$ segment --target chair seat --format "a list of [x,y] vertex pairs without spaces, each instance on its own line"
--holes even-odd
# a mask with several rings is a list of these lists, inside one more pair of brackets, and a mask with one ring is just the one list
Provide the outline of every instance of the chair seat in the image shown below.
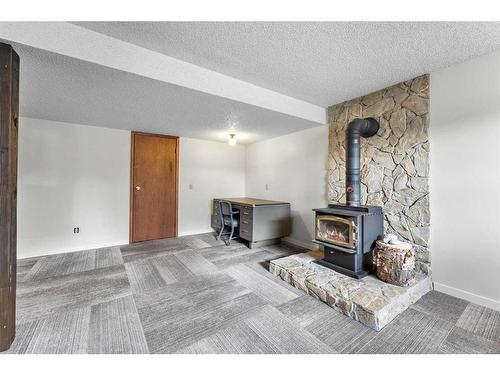
[[222,235],[227,227],[230,227],[229,237],[228,237],[227,241],[225,240],[226,245],[229,246],[233,237],[235,228],[239,227],[239,210],[233,210],[231,202],[223,201],[219,201],[219,211],[222,223],[217,239],[220,240]]
[[[239,225],[239,219],[237,217],[233,217],[233,227],[238,227]],[[230,226],[231,226],[231,218],[229,217],[224,217],[224,224]]]

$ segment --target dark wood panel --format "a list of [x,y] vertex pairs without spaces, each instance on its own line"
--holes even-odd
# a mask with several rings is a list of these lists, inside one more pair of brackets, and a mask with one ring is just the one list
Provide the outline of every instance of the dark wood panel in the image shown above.
[[16,243],[17,179],[17,158],[19,95],[19,57],[9,45],[0,43],[0,351],[7,350],[13,341],[15,334],[16,276]]
[[131,242],[136,242],[177,236],[178,181],[178,156],[179,142],[178,137],[155,135],[133,132],[132,137],[132,159],[131,166],[132,170],[131,185]]

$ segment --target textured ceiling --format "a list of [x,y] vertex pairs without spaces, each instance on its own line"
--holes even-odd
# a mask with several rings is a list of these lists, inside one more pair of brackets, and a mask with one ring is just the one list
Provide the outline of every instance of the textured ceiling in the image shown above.
[[20,108],[21,116],[106,127],[150,132],[221,141],[226,139],[229,129],[234,128],[239,135],[239,143],[245,144],[317,126],[319,124],[287,115],[178,86],[124,72],[26,46],[13,44],[21,59]]
[[77,25],[210,69],[324,107],[371,92],[395,83],[500,49],[500,23],[489,23],[399,22],[395,23],[381,22],[276,23],[258,22],[231,23],[209,22],[84,22]]
[[[91,30],[111,36],[109,44],[120,43],[118,39],[182,60],[300,99],[325,107],[470,58],[500,49],[500,23],[216,23],[191,22],[187,23],[107,23],[77,23]],[[21,58],[21,115],[43,119],[223,141],[231,127],[241,134],[240,142],[244,144],[279,136],[319,125],[307,120],[138,75],[19,44],[13,43]]]

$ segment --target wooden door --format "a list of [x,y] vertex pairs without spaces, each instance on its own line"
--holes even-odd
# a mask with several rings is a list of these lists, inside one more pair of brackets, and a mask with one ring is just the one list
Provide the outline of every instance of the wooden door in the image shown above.
[[178,137],[147,134],[132,132],[131,166],[131,209],[130,242],[136,242],[177,236],[178,182],[178,161],[179,141]]
[[0,43],[0,351],[8,350],[15,336],[16,281],[16,232],[17,188],[18,124],[19,98],[19,57],[10,45]]

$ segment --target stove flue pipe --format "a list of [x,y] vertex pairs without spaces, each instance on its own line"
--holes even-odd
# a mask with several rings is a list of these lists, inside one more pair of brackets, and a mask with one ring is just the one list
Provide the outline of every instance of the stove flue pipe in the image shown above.
[[376,134],[379,129],[379,122],[373,118],[367,118],[363,119],[355,119],[348,124],[346,132],[346,141],[347,145],[346,150],[346,204],[350,206],[359,206],[360,204],[361,191],[360,184],[360,136],[366,138],[370,137]]

